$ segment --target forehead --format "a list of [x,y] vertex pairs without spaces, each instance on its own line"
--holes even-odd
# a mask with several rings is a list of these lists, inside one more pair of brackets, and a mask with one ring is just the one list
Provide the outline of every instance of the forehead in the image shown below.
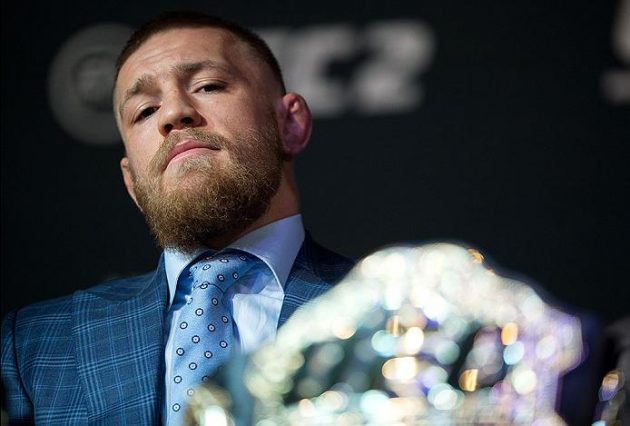
[[140,76],[148,74],[157,76],[166,73],[176,65],[210,60],[227,68],[255,71],[256,64],[260,69],[256,56],[247,44],[228,31],[218,28],[202,27],[200,28],[178,28],[165,30],[150,36],[125,62],[121,68],[116,84],[116,92],[122,89],[125,84],[131,83]]

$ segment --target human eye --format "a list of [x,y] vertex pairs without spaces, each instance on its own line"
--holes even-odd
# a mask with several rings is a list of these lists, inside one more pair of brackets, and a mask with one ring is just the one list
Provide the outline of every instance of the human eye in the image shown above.
[[137,122],[142,121],[148,118],[156,111],[157,111],[157,107],[153,106],[150,107],[142,108],[137,114],[134,118],[133,122]]
[[205,83],[198,86],[197,91],[203,93],[209,93],[216,92],[222,90],[225,86],[224,84],[217,82],[212,82],[210,83]]

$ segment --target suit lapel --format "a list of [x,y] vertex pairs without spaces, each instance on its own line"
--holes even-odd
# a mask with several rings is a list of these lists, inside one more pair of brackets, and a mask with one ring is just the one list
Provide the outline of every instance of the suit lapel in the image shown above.
[[167,295],[167,285],[162,258],[155,273],[127,280],[121,280],[87,291],[77,292],[74,297],[75,304],[73,329],[76,339],[76,353],[78,370],[86,401],[90,420],[106,419],[113,420],[150,419],[152,424],[159,420],[163,382],[163,327]]
[[284,288],[285,294],[278,324],[280,328],[299,307],[324,293],[345,276],[355,263],[322,247],[312,240],[309,233],[307,233],[303,244],[297,256]]

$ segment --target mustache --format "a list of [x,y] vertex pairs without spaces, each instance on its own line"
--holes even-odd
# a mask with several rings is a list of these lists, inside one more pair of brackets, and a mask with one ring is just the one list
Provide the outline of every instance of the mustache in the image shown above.
[[230,145],[230,141],[225,137],[198,129],[188,129],[182,132],[177,132],[171,133],[163,140],[151,161],[149,167],[152,173],[159,173],[167,167],[169,160],[170,154],[177,144],[185,140],[195,140],[199,147],[205,147],[216,150],[220,150],[229,149]]

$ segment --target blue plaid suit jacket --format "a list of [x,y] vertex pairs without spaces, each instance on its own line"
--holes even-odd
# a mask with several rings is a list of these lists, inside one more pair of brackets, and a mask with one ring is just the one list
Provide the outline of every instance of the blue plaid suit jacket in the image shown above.
[[[35,304],[10,313],[2,323],[2,375],[6,392],[7,411],[12,422],[70,425],[75,424],[160,424],[164,370],[164,337],[163,329],[167,306],[167,282],[162,258],[156,271],[141,276],[109,282],[90,289],[77,291],[71,296]],[[317,245],[307,235],[285,285],[285,295],[278,326],[282,325],[302,304],[322,294],[343,277],[352,266],[352,262]]]

